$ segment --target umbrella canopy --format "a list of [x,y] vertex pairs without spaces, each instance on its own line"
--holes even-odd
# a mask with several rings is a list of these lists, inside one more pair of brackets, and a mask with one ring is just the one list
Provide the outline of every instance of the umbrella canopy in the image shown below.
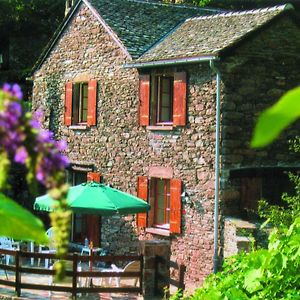
[[[106,185],[93,182],[82,183],[82,184],[70,187],[67,197],[68,202],[73,212],[77,213],[96,214],[106,216],[117,214],[121,214],[122,215],[146,212],[151,209],[148,203],[141,199],[129,194],[110,187]],[[34,209],[44,211],[52,211],[53,207],[56,202],[47,194],[43,196],[37,197],[34,204]]]

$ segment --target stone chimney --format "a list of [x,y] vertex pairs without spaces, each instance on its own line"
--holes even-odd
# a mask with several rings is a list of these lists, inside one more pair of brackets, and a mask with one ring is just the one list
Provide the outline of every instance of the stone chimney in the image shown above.
[[66,16],[74,4],[75,1],[73,0],[66,0],[65,7],[65,16]]

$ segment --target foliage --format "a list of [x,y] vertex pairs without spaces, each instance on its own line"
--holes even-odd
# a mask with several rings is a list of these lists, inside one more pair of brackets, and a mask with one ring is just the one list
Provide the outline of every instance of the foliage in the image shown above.
[[0,217],[1,221],[0,232],[0,236],[9,236],[19,240],[33,240],[40,244],[44,244],[48,242],[47,237],[44,230],[43,223],[37,218],[14,201],[0,193]]
[[[297,193],[293,196],[283,195],[283,199],[288,205],[287,209],[266,205],[266,203],[261,203],[261,215],[269,218],[273,225],[277,225],[269,237],[269,242],[268,249],[263,249],[255,250],[247,254],[241,253],[225,260],[222,271],[207,277],[202,288],[198,289],[192,296],[185,296],[181,297],[179,293],[173,296],[172,300],[182,299],[187,300],[258,300],[262,299],[267,300],[292,300],[300,299],[300,228],[299,205],[300,182],[299,177],[294,175],[290,175],[291,180],[295,183]],[[252,146],[261,147],[270,143],[277,137],[280,132],[296,120],[300,115],[300,87],[285,94],[275,105],[263,112],[259,119],[252,142]],[[300,152],[299,138],[297,138],[293,145],[294,151]]]
[[25,32],[31,31],[44,34],[51,34],[59,24],[63,17],[65,0],[58,0],[54,1],[50,0],[32,0],[28,1],[20,0],[0,0],[0,35],[10,34],[12,32]]
[[[8,184],[8,179],[10,168],[12,163],[16,163],[25,167],[27,171],[26,179],[32,191],[36,191],[38,182],[48,188],[49,192],[54,199],[60,200],[55,210],[51,215],[52,224],[54,228],[54,235],[57,247],[58,257],[63,257],[67,252],[69,230],[71,213],[68,208],[66,197],[68,186],[64,184],[64,170],[68,163],[68,159],[60,153],[66,149],[66,143],[62,141],[55,141],[54,137],[52,132],[42,129],[40,123],[42,116],[41,112],[36,112],[34,116],[27,112],[21,100],[23,96],[21,89],[17,84],[11,85],[5,84],[0,92],[0,212],[1,220],[0,234],[14,238],[24,240],[33,240],[39,243],[45,243],[46,237],[44,229],[41,222],[30,213],[3,194],[7,189],[12,188]],[[56,264],[60,271],[58,275],[62,275],[62,264]]]
[[[257,300],[262,299],[266,300],[285,299],[300,299],[300,218],[296,218],[291,226],[283,230],[275,229],[269,237],[269,245],[268,249],[260,249],[247,254],[242,253],[232,257],[225,261],[222,272],[210,275],[205,281],[203,287],[199,289],[191,296],[185,296],[180,299],[199,300],[251,300]],[[172,300],[178,299],[176,294]]]
[[258,212],[260,217],[267,219],[267,222],[270,222],[273,226],[277,227],[286,226],[290,226],[295,218],[300,217],[300,177],[293,174],[289,174],[290,179],[295,185],[295,195],[291,196],[286,193],[283,194],[282,197],[283,202],[287,204],[287,207],[283,206],[273,205],[269,205],[266,200],[259,200],[259,208]]
[[300,97],[300,86],[288,92],[281,97],[278,102],[268,109],[263,112],[260,116],[256,125],[253,138],[251,142],[251,147],[263,147],[269,144],[286,128],[300,117],[300,101],[298,100]]

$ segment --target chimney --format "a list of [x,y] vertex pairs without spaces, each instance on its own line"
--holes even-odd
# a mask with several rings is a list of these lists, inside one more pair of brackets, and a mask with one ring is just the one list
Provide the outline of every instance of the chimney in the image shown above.
[[65,9],[65,16],[66,16],[72,7],[74,3],[74,0],[66,0]]

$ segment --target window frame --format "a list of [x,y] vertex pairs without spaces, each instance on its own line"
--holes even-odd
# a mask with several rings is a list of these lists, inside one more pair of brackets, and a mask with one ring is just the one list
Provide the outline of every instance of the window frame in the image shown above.
[[[154,107],[153,108],[154,113],[152,117],[153,119],[154,117],[153,124],[154,125],[162,125],[166,124],[170,125],[173,124],[173,106],[174,98],[173,100],[174,94],[173,96],[174,84],[174,76],[169,75],[162,74],[164,75],[155,75],[154,82],[154,93],[155,97],[152,103],[153,103]],[[161,120],[163,119],[162,113],[163,107],[163,84],[165,80],[168,80],[169,84],[169,90],[167,95],[169,96],[168,107],[169,120],[165,121]]]
[[[64,125],[68,126],[73,129],[80,129],[85,128],[88,126],[97,126],[97,109],[98,87],[98,81],[95,79],[91,79],[87,80],[78,80],[70,81],[66,82],[65,87],[65,102],[64,121]],[[86,111],[86,119],[85,121],[84,113]]]
[[[161,178],[151,177],[150,180],[150,192],[153,195],[149,197],[152,198],[154,202],[153,221],[151,226],[154,227],[164,229],[168,229],[169,231],[170,225],[170,198],[171,194],[170,187],[170,179],[165,178]],[[164,182],[163,191],[164,189],[162,196],[163,194],[163,218],[164,222],[159,224],[158,219],[158,214],[159,206],[158,208],[159,200],[158,181],[162,181]]]
[[[151,205],[151,210],[147,213],[138,213],[137,216],[136,223],[137,227],[141,228],[145,228],[146,232],[162,235],[168,236],[171,234],[180,234],[182,231],[182,190],[183,186],[182,184],[182,180],[167,176],[153,176],[153,173],[151,177],[145,176],[139,176],[137,179],[137,196],[142,199],[146,201]],[[152,177],[164,178],[170,180],[170,205],[169,226],[155,227],[153,223],[154,218],[153,199],[153,191],[151,194],[150,181]],[[171,171],[167,168],[161,167],[163,168],[156,168],[150,171],[157,174],[161,173],[167,175]]]
[[[72,223],[71,238],[72,242],[75,242],[80,243],[84,239],[87,228],[86,218],[84,214],[77,213],[73,213],[72,216]],[[67,178],[67,182],[72,186],[74,186],[84,182],[86,182],[88,171],[84,171],[78,170],[71,169],[67,170],[68,173]],[[81,228],[80,232],[77,232],[76,230],[78,222],[81,222],[80,226]],[[80,175],[83,176],[83,181],[75,177]]]
[[[72,125],[85,125],[87,124],[88,116],[88,100],[89,102],[88,95],[88,82],[75,82],[73,83],[72,104]],[[85,111],[86,111],[86,114],[85,121],[83,116],[84,112]],[[86,88],[86,95],[84,95],[84,88]],[[84,108],[84,101],[86,101],[86,108]],[[76,95],[77,91],[78,88],[78,95]]]

